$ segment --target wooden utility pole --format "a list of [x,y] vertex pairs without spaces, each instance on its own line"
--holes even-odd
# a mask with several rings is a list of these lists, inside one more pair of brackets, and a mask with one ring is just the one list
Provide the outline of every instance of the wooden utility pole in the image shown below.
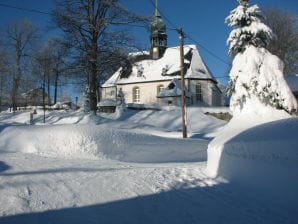
[[182,28],[181,28],[177,30],[179,35],[180,54],[180,65],[181,83],[181,92],[182,90],[181,96],[181,100],[182,118],[182,130],[183,138],[187,138],[187,129],[186,120],[187,122],[186,115],[186,103],[185,92],[185,88],[184,69],[184,34],[182,30]]

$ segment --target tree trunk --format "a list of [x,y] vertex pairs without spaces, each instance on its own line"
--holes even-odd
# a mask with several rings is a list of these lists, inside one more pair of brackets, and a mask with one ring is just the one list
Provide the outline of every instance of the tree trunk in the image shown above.
[[57,102],[57,97],[58,85],[59,73],[57,68],[55,76],[54,89],[54,104],[58,103]]
[[0,80],[1,81],[0,86],[0,111],[1,113],[2,101],[2,95],[3,89],[2,84],[2,80]]
[[90,57],[90,64],[91,62],[90,70],[91,68],[90,75],[90,79],[89,88],[90,94],[89,92],[90,102],[90,110],[93,111],[94,114],[96,114],[97,106],[97,42],[96,40],[94,41],[93,42]]
[[47,84],[48,98],[48,106],[51,106],[51,101],[50,86],[50,74],[48,74],[47,79],[48,77]]
[[13,78],[12,97],[12,104],[13,112],[17,111],[17,99],[19,87],[20,81],[22,76],[21,63],[21,41],[17,39],[15,47],[16,51],[16,62],[17,72],[16,77]]
[[17,93],[17,84],[16,84],[17,82],[15,77],[13,80],[12,92],[11,97],[12,107],[13,111],[16,111],[17,109],[17,101],[16,97]]
[[99,87],[97,87],[97,95],[98,103],[101,99],[101,92]]
[[97,104],[96,88],[97,86],[97,78],[96,65],[93,65],[96,63],[92,63],[91,69],[92,69],[90,73],[90,91],[89,95],[90,99],[90,110],[94,112],[94,114],[96,114]]

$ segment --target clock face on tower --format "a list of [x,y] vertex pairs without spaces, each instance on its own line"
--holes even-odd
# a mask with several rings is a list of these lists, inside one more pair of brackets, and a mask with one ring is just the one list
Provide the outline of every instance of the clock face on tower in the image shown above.
[[153,53],[157,53],[158,52],[158,48],[156,47],[153,48]]

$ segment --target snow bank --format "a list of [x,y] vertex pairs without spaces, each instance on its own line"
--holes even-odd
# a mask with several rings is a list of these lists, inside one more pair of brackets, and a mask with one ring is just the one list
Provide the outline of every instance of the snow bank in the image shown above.
[[291,118],[292,117],[282,110],[275,110],[270,107],[264,107],[259,111],[248,111],[247,113],[243,112],[242,114],[233,117],[228,124],[221,129],[217,134],[216,138],[213,139],[208,146],[208,155],[207,172],[209,176],[215,177],[221,174],[219,169],[221,161],[222,154],[227,150],[225,144],[238,135],[247,130],[260,125],[270,122],[278,120]]
[[34,117],[34,125],[28,125],[29,119],[29,112],[16,114],[10,113],[2,113],[0,117],[0,151],[32,153],[49,157],[99,159],[105,160],[108,159],[131,162],[178,162],[201,161],[207,159],[207,150],[209,139],[215,135],[216,130],[221,128],[226,122],[217,119],[213,117],[204,115],[200,108],[188,108],[188,131],[191,138],[186,140],[182,139],[181,128],[181,108],[172,107],[162,111],[144,110],[140,111],[117,108],[116,113],[96,116],[84,113],[81,111],[54,111],[46,113],[46,124],[43,123],[43,112],[39,111]]
[[273,113],[265,114],[247,114],[233,118],[230,122],[208,146],[208,153],[207,174],[212,177],[218,176],[222,176],[226,178],[230,181],[240,183],[251,187],[267,189],[276,192],[280,191],[285,192],[293,192],[293,189],[298,188],[298,175],[296,171],[298,168],[298,140],[297,136],[298,124],[298,118],[292,118],[284,112],[280,111]]
[[[181,137],[182,124],[181,117],[181,108],[173,106],[170,106],[161,111],[141,111],[132,116],[127,119],[128,122],[133,123],[137,123],[141,127],[146,125],[150,125],[158,128],[165,131],[172,132],[180,132],[179,135]],[[214,137],[216,132],[222,128],[222,126],[226,124],[226,122],[215,118],[215,117],[205,115],[204,113],[206,109],[195,107],[187,107],[187,127],[188,133],[190,137],[199,134],[203,137]]]
[[15,152],[32,153],[49,157],[77,158],[96,159],[109,159],[130,162],[185,162],[206,160],[207,155],[206,150],[208,142],[204,140],[188,139],[189,140],[177,139],[171,139],[155,136],[143,134],[103,127],[96,125],[80,125],[66,125],[19,127],[8,127],[1,132],[0,139],[0,148],[4,151]]
[[229,177],[229,179],[242,179],[247,180],[248,177],[252,179],[260,177],[266,177],[266,183],[271,178],[289,178],[289,176],[296,176],[292,180],[298,180],[298,174],[296,171],[298,168],[298,140],[297,136],[298,120],[297,118],[292,118],[267,123],[254,127],[243,132],[234,137],[225,144],[225,149],[222,155],[218,174]]

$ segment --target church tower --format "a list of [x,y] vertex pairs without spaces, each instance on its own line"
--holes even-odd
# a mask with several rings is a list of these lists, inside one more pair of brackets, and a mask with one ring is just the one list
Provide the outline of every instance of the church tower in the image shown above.
[[161,17],[158,9],[157,0],[156,0],[155,13],[155,14],[151,23],[150,28],[150,37],[151,47],[150,52],[152,59],[158,59],[162,57],[167,47],[167,41],[166,26],[163,21]]

